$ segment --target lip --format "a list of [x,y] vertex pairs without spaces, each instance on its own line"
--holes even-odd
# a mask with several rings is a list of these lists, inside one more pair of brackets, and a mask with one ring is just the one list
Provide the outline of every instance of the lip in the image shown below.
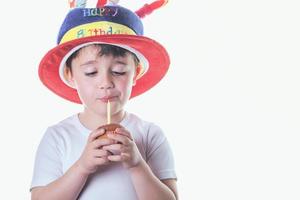
[[105,97],[97,98],[97,99],[105,103],[109,102],[107,101],[113,102],[111,101],[116,101],[117,100],[117,96],[103,96]]

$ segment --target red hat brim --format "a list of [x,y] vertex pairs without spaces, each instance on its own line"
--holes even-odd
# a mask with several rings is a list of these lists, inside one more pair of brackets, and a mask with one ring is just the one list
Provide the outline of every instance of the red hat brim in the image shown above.
[[130,98],[140,95],[153,87],[164,77],[169,67],[170,61],[169,56],[164,47],[154,40],[143,36],[129,35],[101,35],[99,36],[95,36],[77,39],[59,45],[49,51],[42,59],[39,66],[39,75],[40,79],[46,87],[61,97],[70,101],[81,104],[81,101],[76,90],[76,89],[70,87],[61,80],[59,73],[59,66],[66,54],[79,45],[91,42],[98,42],[112,44],[129,46],[142,54],[149,62],[149,67],[146,73],[142,77],[138,79],[135,85],[133,86]]

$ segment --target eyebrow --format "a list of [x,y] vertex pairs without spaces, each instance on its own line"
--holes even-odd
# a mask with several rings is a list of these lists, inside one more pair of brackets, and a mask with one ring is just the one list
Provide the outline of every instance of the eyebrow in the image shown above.
[[[89,60],[85,62],[81,64],[80,63],[80,67],[84,67],[84,66],[96,63],[96,60]],[[125,61],[120,60],[116,60],[115,62],[116,64],[120,64],[126,66],[129,64]]]
[[90,60],[85,62],[79,65],[81,66],[81,67],[86,65],[93,64],[97,61],[94,60]]
[[117,64],[128,65],[128,63],[123,61],[117,60],[116,62]]

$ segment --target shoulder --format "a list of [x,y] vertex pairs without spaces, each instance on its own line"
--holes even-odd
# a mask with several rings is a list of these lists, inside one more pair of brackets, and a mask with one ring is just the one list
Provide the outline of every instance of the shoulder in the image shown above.
[[76,115],[72,115],[48,127],[44,135],[44,139],[49,139],[58,141],[59,140],[70,137],[71,136],[79,131],[81,127],[79,125],[76,118],[78,116]]
[[150,121],[145,120],[136,115],[131,113],[127,113],[127,121],[125,121],[125,127],[129,129],[133,134],[136,133],[141,134],[143,138],[145,138],[148,142],[152,143],[153,142],[158,143],[162,143],[164,139],[165,141],[165,136],[163,131],[161,127],[155,123]]
[[48,129],[55,130],[66,129],[70,129],[75,128],[77,124],[76,121],[76,115],[72,115],[48,127]]
[[162,128],[161,130],[160,126],[153,122],[145,120],[140,117],[136,115],[131,113],[127,113],[126,120],[123,121],[126,121],[122,124],[128,127],[134,127],[138,129],[142,129],[143,131],[152,132],[162,132]]

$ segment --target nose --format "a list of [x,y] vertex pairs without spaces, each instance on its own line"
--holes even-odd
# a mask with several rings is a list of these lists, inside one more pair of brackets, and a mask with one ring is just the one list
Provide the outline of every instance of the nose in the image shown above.
[[109,73],[103,73],[101,77],[99,77],[99,81],[97,85],[98,88],[101,89],[110,89],[114,88],[114,85],[112,77]]

